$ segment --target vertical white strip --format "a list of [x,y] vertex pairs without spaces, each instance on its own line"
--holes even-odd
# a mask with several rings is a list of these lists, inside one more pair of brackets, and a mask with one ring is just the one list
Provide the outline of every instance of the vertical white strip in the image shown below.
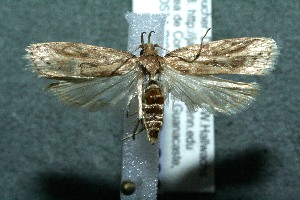
[[[204,111],[200,110],[194,113],[188,112],[184,103],[175,101],[174,103],[167,104],[165,108],[164,123],[163,129],[160,134],[160,148],[161,152],[160,165],[160,179],[162,192],[214,192],[214,129],[213,116]],[[212,27],[211,18],[211,0],[133,0],[133,12],[142,13],[163,13],[167,15],[167,19],[164,48],[171,50],[185,46],[195,44],[199,44],[207,29]],[[203,41],[206,42],[211,40],[212,31],[210,31]]]
[[[135,140],[129,138],[123,142],[123,148],[122,185],[127,182],[133,183],[135,186],[134,192],[130,194],[126,194],[121,191],[121,200],[142,199],[155,200],[157,196],[157,191],[159,159],[159,144],[152,145],[148,139],[145,131],[135,136]],[[155,31],[155,34],[152,34],[151,41],[155,43],[163,43],[165,20],[166,16],[162,14],[143,14],[127,13],[126,18],[129,24],[128,52],[137,48],[141,43],[141,33],[146,31],[145,41],[150,31]],[[128,118],[125,116],[124,122],[126,135],[133,135],[134,127],[138,119],[138,115],[134,113],[138,110],[139,106],[137,102],[133,100],[130,105],[129,112],[133,115]],[[135,52],[135,54],[139,55],[140,49]]]

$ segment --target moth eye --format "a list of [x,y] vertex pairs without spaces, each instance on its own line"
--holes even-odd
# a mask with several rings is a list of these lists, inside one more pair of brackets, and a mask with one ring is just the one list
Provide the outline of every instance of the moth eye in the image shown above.
[[144,50],[143,48],[140,52],[140,56],[143,55],[144,51]]

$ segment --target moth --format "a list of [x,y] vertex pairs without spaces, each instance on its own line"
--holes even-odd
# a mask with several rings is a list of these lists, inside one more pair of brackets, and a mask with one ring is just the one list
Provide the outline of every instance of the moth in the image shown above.
[[[24,57],[30,61],[33,71],[42,77],[57,80],[46,88],[58,96],[62,101],[74,106],[84,108],[90,111],[96,111],[107,106],[112,106],[121,100],[125,100],[128,106],[134,97],[138,98],[138,115],[139,121],[146,130],[149,140],[153,144],[157,141],[163,122],[164,103],[170,93],[176,99],[184,102],[190,111],[194,111],[200,108],[204,109],[213,114],[221,113],[228,114],[233,114],[244,109],[253,101],[258,90],[258,85],[254,83],[237,82],[219,78],[213,75],[233,74],[256,75],[266,75],[272,70],[278,53],[278,49],[275,41],[269,38],[241,38],[227,39],[205,43],[197,44],[177,49],[168,53],[163,57],[158,55],[157,48],[163,48],[158,45],[150,43],[152,31],[148,35],[148,42],[144,43],[145,32],[141,33],[140,56],[138,57],[130,53],[115,49],[78,43],[62,42],[54,42],[33,44],[26,48],[28,54]],[[135,129],[133,136],[137,134]]]

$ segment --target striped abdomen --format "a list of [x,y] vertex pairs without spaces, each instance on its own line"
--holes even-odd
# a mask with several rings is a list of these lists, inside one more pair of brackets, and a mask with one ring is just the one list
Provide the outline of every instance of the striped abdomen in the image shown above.
[[157,83],[153,81],[149,85],[145,90],[143,96],[143,102],[142,106],[143,116],[143,122],[147,132],[148,137],[151,143],[153,144],[157,141],[158,135],[162,126],[163,122],[164,96],[163,98],[162,92],[160,88],[157,84]]

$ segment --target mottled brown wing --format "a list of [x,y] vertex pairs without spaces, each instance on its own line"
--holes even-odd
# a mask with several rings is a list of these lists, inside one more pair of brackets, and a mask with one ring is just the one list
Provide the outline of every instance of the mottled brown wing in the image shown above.
[[237,38],[233,39],[229,39],[210,42],[203,44],[199,57],[195,60],[196,56],[199,52],[201,45],[199,44],[177,49],[169,53],[165,57],[165,64],[182,74],[193,75],[202,75],[225,74],[237,74],[260,75],[266,75],[273,67],[278,53],[278,49],[275,41],[269,38]]
[[25,58],[31,61],[33,70],[41,76],[48,78],[64,80],[64,79],[83,78],[104,77],[125,74],[135,67],[136,63],[136,57],[132,54],[122,51],[110,48],[92,46],[90,45],[65,42],[52,42],[48,43],[40,43],[31,45],[26,49],[28,53]]

